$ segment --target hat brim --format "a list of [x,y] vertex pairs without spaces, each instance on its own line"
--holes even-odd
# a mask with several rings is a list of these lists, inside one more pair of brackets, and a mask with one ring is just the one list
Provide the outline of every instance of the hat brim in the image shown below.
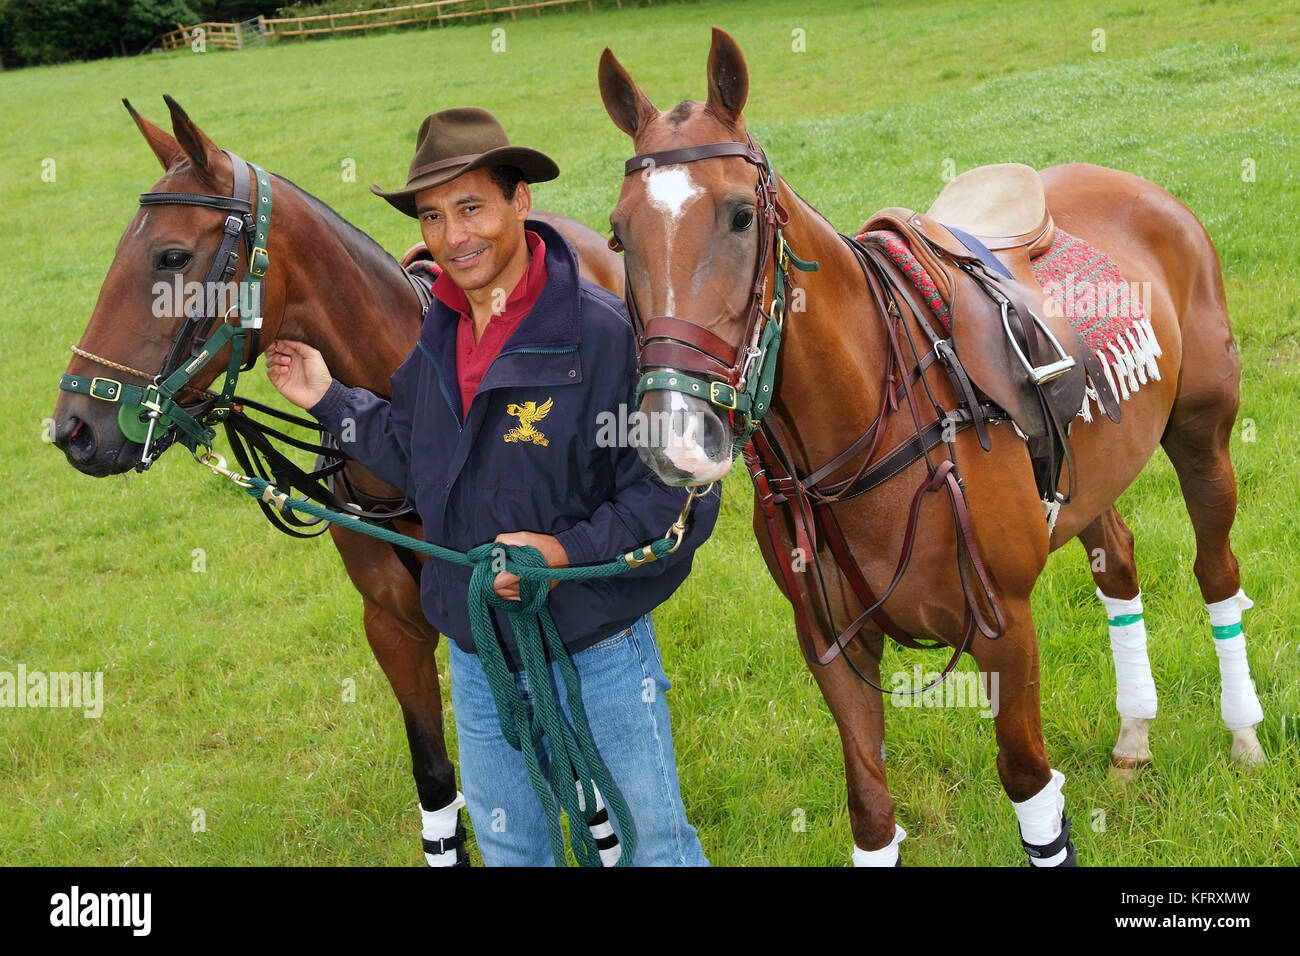
[[533,183],[549,181],[558,177],[560,171],[554,161],[541,152],[524,147],[506,146],[491,150],[480,155],[466,164],[451,167],[421,176],[399,189],[387,191],[372,183],[370,188],[372,193],[383,198],[399,211],[413,218],[418,218],[415,197],[419,192],[436,187],[451,181],[472,170],[497,166],[514,166],[520,169],[526,182]]

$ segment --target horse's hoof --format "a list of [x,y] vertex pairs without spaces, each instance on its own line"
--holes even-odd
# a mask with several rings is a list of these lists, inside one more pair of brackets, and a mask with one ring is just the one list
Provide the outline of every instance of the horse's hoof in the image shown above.
[[1248,773],[1252,773],[1262,766],[1267,765],[1268,760],[1258,740],[1254,727],[1251,727],[1233,731],[1233,743],[1231,751],[1231,762],[1239,769]]
[[1122,755],[1116,752],[1111,753],[1109,776],[1113,779],[1125,784],[1132,783],[1143,769],[1151,764],[1151,757],[1141,757]]

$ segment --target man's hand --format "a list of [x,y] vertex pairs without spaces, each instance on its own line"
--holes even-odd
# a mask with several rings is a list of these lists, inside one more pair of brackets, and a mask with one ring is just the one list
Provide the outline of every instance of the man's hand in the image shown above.
[[[554,536],[527,532],[502,533],[494,539],[496,543],[513,546],[531,546],[540,551],[550,568],[564,568],[569,566],[569,560],[563,547]],[[493,583],[494,591],[503,599],[517,601],[521,600],[519,590],[519,577],[504,571],[496,575]],[[553,580],[550,585],[552,589],[558,582]]]
[[267,377],[286,399],[304,410],[311,408],[321,400],[332,383],[333,379],[320,352],[311,346],[293,340],[278,340],[271,343],[266,352]]

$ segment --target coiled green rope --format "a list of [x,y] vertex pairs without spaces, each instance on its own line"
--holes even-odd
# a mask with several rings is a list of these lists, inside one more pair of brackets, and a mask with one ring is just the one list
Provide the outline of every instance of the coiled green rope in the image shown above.
[[[552,851],[557,865],[565,865],[564,840],[555,797],[568,815],[574,856],[584,866],[601,866],[600,855],[588,826],[598,807],[593,787],[598,788],[618,829],[622,852],[617,866],[630,865],[635,851],[635,829],[623,797],[597,751],[583,704],[577,671],[559,635],[547,605],[551,581],[611,577],[669,554],[679,546],[692,501],[709,489],[691,493],[681,516],[665,537],[601,565],[551,569],[537,548],[486,543],[464,553],[405,535],[286,494],[264,479],[236,475],[201,458],[201,463],[236,482],[254,499],[330,521],[343,527],[459,565],[473,568],[468,596],[471,629],[478,656],[488,678],[502,731],[508,743],[524,755],[529,779],[545,810]],[[506,610],[515,634],[523,667],[536,706],[526,707],[497,638],[490,608]],[[492,585],[496,574],[504,570],[519,577],[520,601],[509,601],[497,595]],[[565,721],[547,660],[547,650],[558,665],[573,723]],[[544,738],[549,745],[549,786],[538,761],[538,749]]]

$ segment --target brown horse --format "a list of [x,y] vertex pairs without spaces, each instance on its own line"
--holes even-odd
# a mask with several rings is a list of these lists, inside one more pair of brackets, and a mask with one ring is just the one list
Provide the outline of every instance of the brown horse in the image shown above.
[[[1125,277],[1150,288],[1150,322],[1162,351],[1157,372],[1122,403],[1122,425],[1102,415],[1074,421],[1068,437],[1077,489],[1049,529],[1023,437],[1007,423],[988,429],[989,451],[970,427],[937,441],[930,463],[918,456],[868,493],[815,501],[816,521],[794,519],[807,502],[793,500],[768,526],[763,511],[772,469],[757,469],[754,527],[770,572],[797,610],[810,607],[812,643],[805,650],[819,686],[841,732],[856,864],[896,865],[901,838],[885,776],[883,699],[878,685],[885,627],[969,650],[979,665],[986,693],[996,674],[998,774],[1016,810],[1026,850],[1037,866],[1074,862],[1058,773],[1050,768],[1040,722],[1039,660],[1029,597],[1051,551],[1077,537],[1092,556],[1096,583],[1111,620],[1123,726],[1114,761],[1129,768],[1150,760],[1146,734],[1155,710],[1131,535],[1113,505],[1162,443],[1177,472],[1197,540],[1195,572],[1218,639],[1239,630],[1244,597],[1229,539],[1237,498],[1228,444],[1238,405],[1239,369],[1216,251],[1195,215],[1164,190],[1126,173],[1078,163],[1043,171],[1046,204],[1058,227],[1109,253]],[[932,408],[957,409],[962,398],[936,362],[926,371],[914,344],[905,363],[890,363],[922,336],[917,308],[903,316],[858,251],[778,177],[750,139],[742,113],[750,84],[744,58],[732,38],[715,28],[708,64],[708,98],[659,112],[607,48],[598,71],[606,111],[635,144],[611,225],[625,252],[629,308],[645,318],[641,411],[673,423],[642,456],[666,482],[692,485],[721,478],[748,435],[734,408],[745,374],[761,377],[760,333],[785,312],[768,418],[758,436],[783,445],[794,480],[784,479],[791,499],[854,480],[883,455],[942,419]],[[1224,684],[1223,714],[1234,735],[1233,759],[1263,760],[1254,729],[1261,716],[1238,636],[1239,654],[1218,640]],[[805,546],[829,569],[822,580],[789,564]],[[835,640],[850,621],[860,628],[835,661]],[[1002,627],[972,633],[970,616],[997,617]],[[880,614],[866,615],[863,594],[887,594]],[[950,493],[921,494],[947,486],[950,462],[961,464]],[[916,501],[916,536],[907,518]],[[903,573],[895,559],[911,549]],[[979,576],[985,591],[962,584]],[[784,284],[782,310],[772,301]]]
[[[338,380],[388,396],[390,376],[415,347],[423,308],[400,265],[382,248],[319,201],[281,178],[272,177],[273,211],[261,343],[280,337],[301,340],[319,348]],[[405,723],[421,807],[426,815],[454,805],[457,795],[455,771],[445,748],[440,687],[434,653],[439,636],[422,614],[417,583],[391,546],[332,524],[329,531],[353,583],[362,596],[367,639],[398,700]],[[152,319],[151,288],[160,279],[170,284],[174,274],[199,280],[218,246],[227,212],[192,205],[143,205],[125,231],[78,349],[110,361],[146,370],[160,368],[181,320]],[[54,409],[55,443],[77,470],[96,477],[128,471],[140,458],[141,445],[122,435],[116,404],[65,390]],[[166,172],[153,192],[232,195],[233,163],[169,97],[174,136],[128,110]],[[623,267],[602,236],[566,217],[534,213],[560,230],[578,251],[581,274],[620,292]],[[347,466],[349,481],[364,496],[400,499],[402,494],[353,463]],[[67,370],[80,377],[105,376],[146,385],[146,380],[75,356]],[[227,364],[220,354],[191,383],[206,387]],[[419,521],[397,521],[400,532],[421,537]],[[434,854],[429,863],[455,861],[457,854]]]

